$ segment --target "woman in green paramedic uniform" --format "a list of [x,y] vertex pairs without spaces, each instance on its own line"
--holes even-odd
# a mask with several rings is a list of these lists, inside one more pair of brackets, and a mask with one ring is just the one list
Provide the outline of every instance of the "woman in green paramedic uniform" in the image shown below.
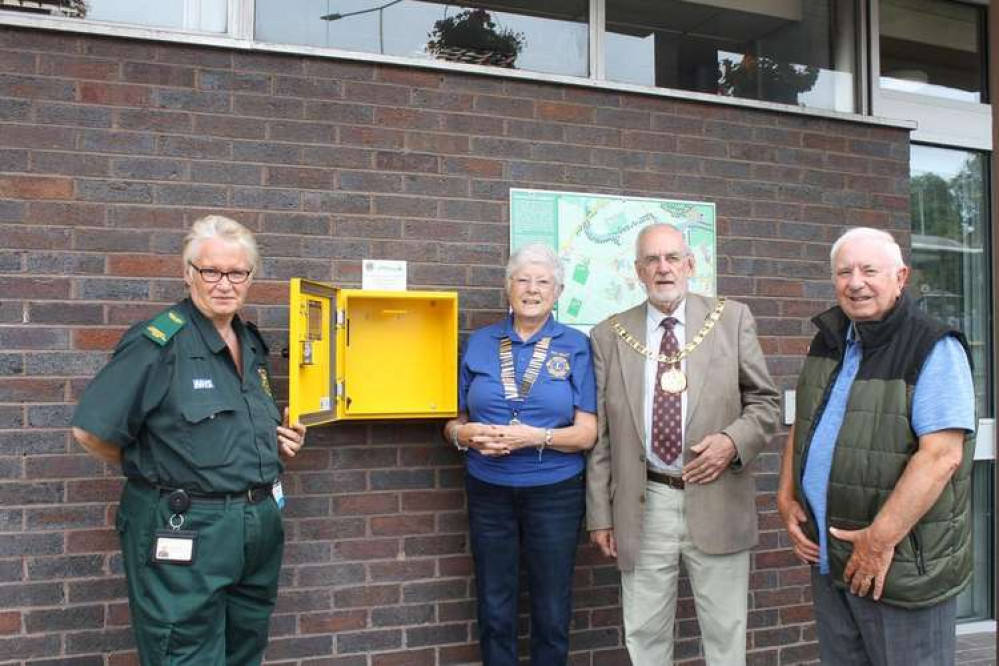
[[186,239],[182,261],[190,297],[126,331],[109,362],[85,390],[73,418],[73,435],[90,453],[103,460],[120,463],[127,478],[117,517],[129,594],[133,628],[142,665],[258,665],[267,642],[269,621],[276,599],[284,537],[279,506],[283,501],[277,481],[284,458],[292,458],[304,444],[304,427],[283,420],[270,389],[266,345],[255,327],[238,317],[258,264],[257,246],[250,232],[236,221],[220,216],[207,216],[194,223]]

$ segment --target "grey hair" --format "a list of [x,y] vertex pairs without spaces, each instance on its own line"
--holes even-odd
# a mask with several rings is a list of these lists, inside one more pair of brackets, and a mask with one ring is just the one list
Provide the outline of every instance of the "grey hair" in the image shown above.
[[683,245],[683,252],[685,256],[690,256],[693,254],[681,230],[673,224],[659,222],[647,225],[641,228],[635,240],[635,260],[641,260],[642,244],[646,236],[654,230],[663,229],[669,229],[678,233],[681,237]]
[[834,243],[830,251],[830,267],[835,273],[835,260],[838,252],[846,242],[853,240],[866,240],[881,243],[887,251],[889,258],[897,269],[905,266],[900,247],[889,232],[869,227],[854,227],[845,231]]
[[563,286],[565,274],[563,263],[553,249],[546,244],[539,242],[525,244],[512,253],[505,269],[505,278],[508,283],[514,274],[524,266],[528,264],[540,264],[548,268],[552,271],[557,287]]
[[202,243],[213,238],[218,238],[240,246],[245,250],[249,259],[251,272],[258,268],[259,253],[257,244],[251,232],[244,226],[235,220],[219,215],[207,215],[194,222],[185,238],[182,256],[185,268],[196,259]]

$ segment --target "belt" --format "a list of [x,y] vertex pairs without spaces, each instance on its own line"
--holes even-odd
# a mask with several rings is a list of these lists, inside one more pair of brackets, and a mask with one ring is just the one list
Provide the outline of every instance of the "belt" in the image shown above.
[[206,502],[244,501],[253,504],[261,502],[271,495],[272,489],[272,484],[265,484],[252,486],[244,490],[234,492],[206,493],[150,483],[143,480],[135,480],[141,485],[158,490],[161,496],[170,495],[178,491],[183,491],[191,501]]
[[[271,495],[272,489],[272,485],[261,485],[251,487],[245,490],[231,493],[205,493],[183,490],[192,501],[205,502],[221,502],[237,500],[243,500],[252,504],[258,503],[264,500]],[[160,493],[169,495],[177,489],[160,487]]]
[[678,490],[684,490],[685,484],[681,477],[658,472],[647,468],[647,479],[652,482],[659,483]]

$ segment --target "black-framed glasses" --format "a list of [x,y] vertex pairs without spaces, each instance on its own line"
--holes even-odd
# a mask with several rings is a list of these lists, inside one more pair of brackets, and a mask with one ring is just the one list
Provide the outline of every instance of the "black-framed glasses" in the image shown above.
[[188,264],[200,274],[201,278],[207,283],[217,283],[221,281],[223,277],[227,278],[230,284],[240,284],[245,282],[250,276],[252,271],[246,270],[223,271],[213,268],[201,268],[197,266],[192,262]]

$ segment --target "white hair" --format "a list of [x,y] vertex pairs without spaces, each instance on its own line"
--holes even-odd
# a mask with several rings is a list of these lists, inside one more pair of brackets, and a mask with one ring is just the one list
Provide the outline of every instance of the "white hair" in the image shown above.
[[218,238],[240,246],[246,251],[250,264],[250,271],[256,271],[259,260],[259,254],[257,244],[251,232],[244,226],[235,220],[219,215],[207,215],[195,221],[185,238],[182,256],[185,268],[197,258],[202,243],[213,238]]
[[664,229],[669,229],[679,234],[681,238],[683,246],[683,255],[690,256],[693,254],[681,230],[677,227],[668,223],[656,222],[643,227],[636,236],[635,243],[635,260],[642,260],[642,244],[647,235],[655,230]]
[[516,272],[526,265],[531,264],[540,264],[551,270],[557,287],[564,286],[564,266],[554,250],[545,243],[536,242],[522,246],[512,253],[506,266],[505,277],[508,282]]
[[831,269],[835,272],[835,262],[837,253],[846,242],[854,240],[865,240],[881,244],[886,251],[890,260],[893,264],[893,268],[901,268],[905,266],[900,247],[889,232],[869,227],[853,227],[844,232],[834,243],[830,251],[830,261]]

